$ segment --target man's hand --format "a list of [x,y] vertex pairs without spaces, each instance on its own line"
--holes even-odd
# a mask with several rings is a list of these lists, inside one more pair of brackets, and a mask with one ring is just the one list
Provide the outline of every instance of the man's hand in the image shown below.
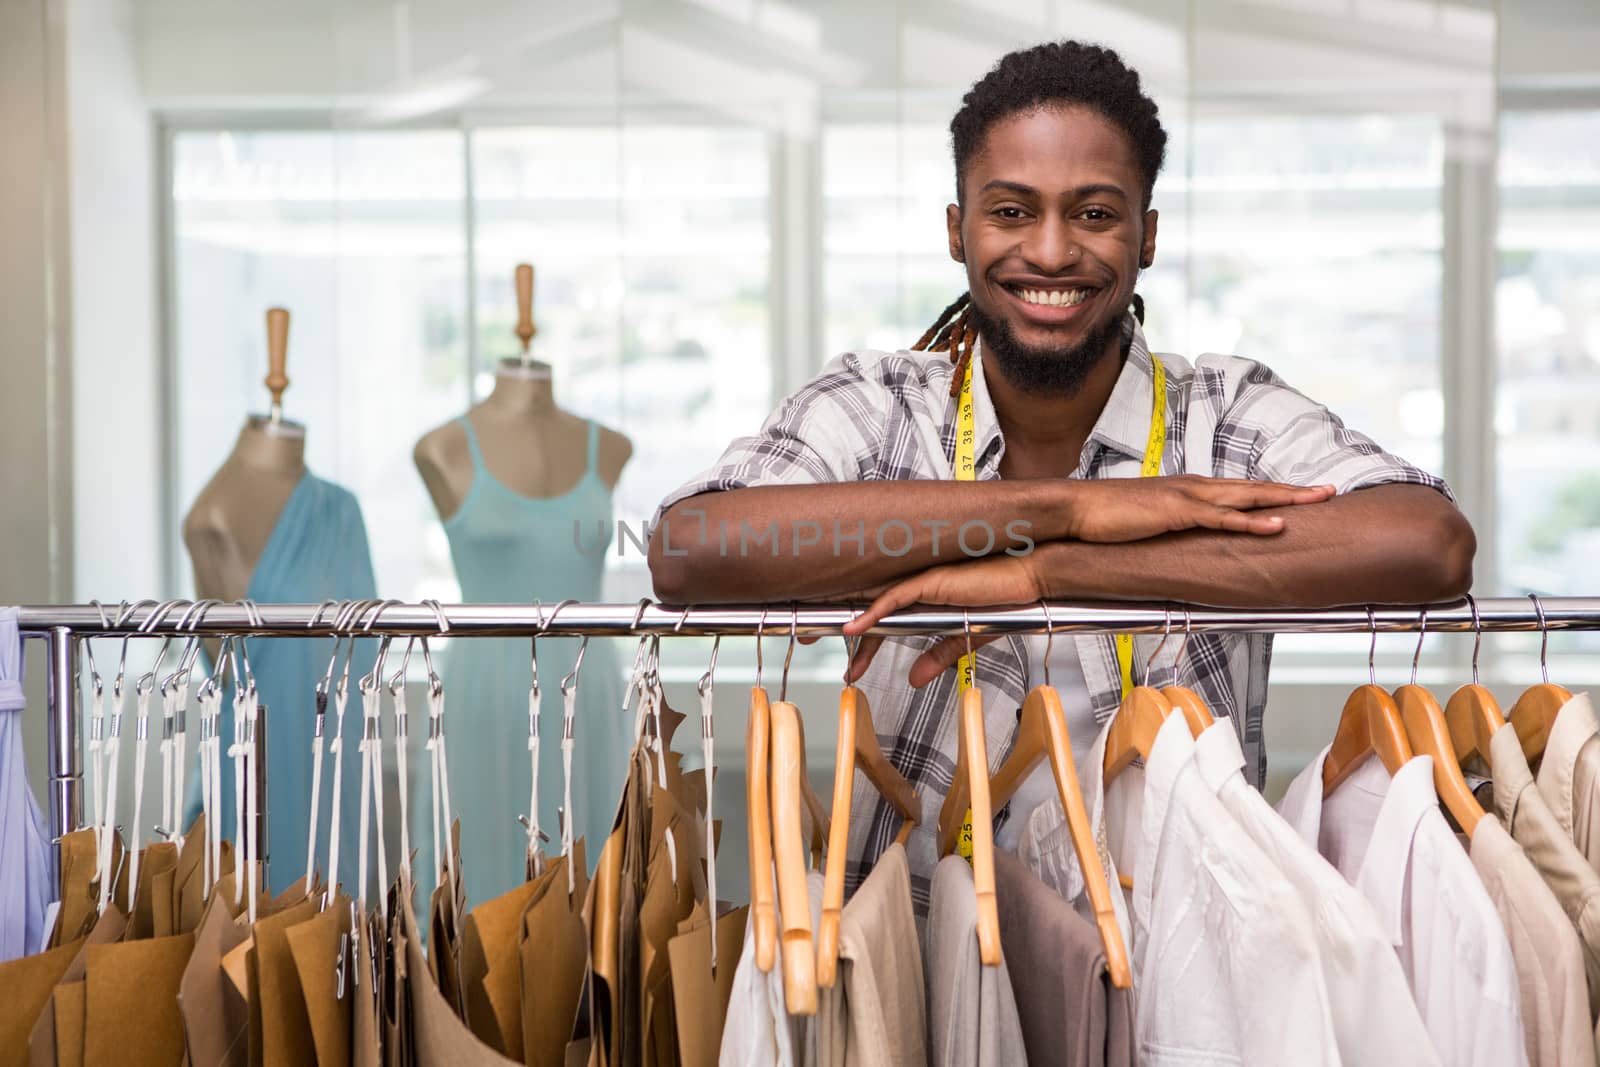
[[1132,479],[1073,480],[1067,483],[1071,488],[1067,539],[1099,543],[1123,543],[1191,529],[1270,535],[1278,533],[1284,528],[1283,516],[1251,514],[1256,509],[1319,503],[1335,496],[1335,486],[1301,487],[1280,483],[1183,475]]
[[[1270,536],[1283,532],[1284,516],[1251,514],[1250,509],[1320,503],[1335,495],[1335,486],[1302,487],[1278,483],[1184,475],[1135,479],[1074,480],[1067,483],[1071,488],[1069,538],[1083,542],[1126,543],[1193,529]],[[1046,586],[1032,555],[1018,557],[998,556],[929,568],[878,592],[870,608],[844,628],[847,635],[858,636],[885,617],[912,604],[979,606],[1029,604],[1043,597]],[[966,636],[943,639],[914,663],[909,684],[920,688],[956,662],[967,648]],[[852,682],[865,673],[883,638],[866,635],[852,660],[847,677]],[[974,649],[994,638],[973,638]]]
[[[846,636],[859,636],[890,614],[914,604],[968,606],[1020,605],[1039,601],[1043,589],[1031,557],[994,556],[974,561],[931,568],[896,584],[879,595],[865,612],[843,627]],[[968,647],[967,636],[944,637],[914,663],[909,678],[911,686],[921,688],[959,660]],[[884,638],[868,634],[858,648],[846,676],[851,683],[862,677]],[[972,637],[971,646],[974,650],[995,637]]]

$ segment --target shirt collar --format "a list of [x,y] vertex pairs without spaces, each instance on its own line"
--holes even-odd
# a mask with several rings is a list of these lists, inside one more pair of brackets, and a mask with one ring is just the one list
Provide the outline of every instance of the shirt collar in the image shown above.
[[1133,876],[1134,915],[1148,917],[1153,915],[1153,894],[1162,833],[1170,814],[1179,776],[1194,763],[1195,746],[1186,721],[1181,714],[1169,714],[1159,729],[1144,768],[1144,785],[1141,816],[1141,839]]
[[1323,797],[1322,790],[1323,768],[1331,749],[1331,743],[1292,781],[1277,807],[1279,813],[1301,837],[1314,849],[1318,849]]
[[1079,471],[1086,470],[1096,445],[1118,452],[1135,459],[1142,459],[1149,441],[1154,398],[1153,387],[1154,364],[1137,317],[1130,312],[1124,321],[1123,336],[1127,354],[1113,390],[1088,438]]
[[[1153,408],[1153,362],[1139,322],[1130,311],[1125,317],[1122,334],[1126,357],[1112,392],[1087,440],[1079,470],[1084,471],[1096,445],[1119,451],[1135,459],[1142,459],[1149,440],[1151,415]],[[1004,442],[991,395],[987,387],[980,339],[975,345],[972,357],[975,443],[974,459],[980,471],[997,470],[1004,453]]]
[[1490,740],[1490,768],[1494,786],[1494,805],[1503,824],[1514,832],[1515,816],[1519,802],[1528,788],[1533,785],[1533,776],[1514,726],[1508,722],[1497,729]]
[[1579,693],[1563,705],[1552,726],[1538,774],[1541,790],[1569,836],[1573,831],[1574,779],[1578,755],[1586,741],[1600,730],[1590,698],[1586,693]]
[[1197,768],[1208,789],[1219,794],[1224,785],[1237,776],[1241,782],[1245,759],[1236,733],[1230,720],[1226,716],[1217,718],[1194,741]]
[[[1433,782],[1433,761],[1429,755],[1417,755],[1405,763],[1389,780],[1355,884],[1372,904],[1391,943],[1398,946],[1403,943],[1403,920],[1413,838],[1420,823],[1430,810],[1437,811],[1437,795]],[[1380,762],[1375,757],[1357,770],[1346,784],[1366,786],[1365,777],[1388,777]]]

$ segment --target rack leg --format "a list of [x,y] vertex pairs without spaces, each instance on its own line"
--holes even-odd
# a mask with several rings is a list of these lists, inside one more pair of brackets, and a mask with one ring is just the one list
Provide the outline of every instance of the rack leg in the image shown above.
[[81,826],[83,784],[79,697],[77,681],[77,648],[71,628],[55,627],[50,630],[47,640],[49,667],[49,743],[48,747],[50,827],[56,866],[59,873],[60,839]]
[[269,820],[268,791],[268,761],[267,757],[268,737],[268,706],[262,703],[258,708],[255,741],[255,768],[257,807],[255,825],[249,830],[255,834],[255,853],[262,870],[262,887],[268,886],[270,838],[268,831]]

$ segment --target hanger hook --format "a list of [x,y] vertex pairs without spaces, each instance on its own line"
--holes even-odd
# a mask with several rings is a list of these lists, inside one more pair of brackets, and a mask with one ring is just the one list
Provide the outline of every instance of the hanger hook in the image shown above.
[[[388,651],[392,641],[392,634],[383,634],[380,638],[379,648],[371,671],[360,680],[359,687],[364,693],[383,686],[383,675]],[[383,601],[366,621],[363,629],[364,633],[370,634],[374,625],[380,620],[383,612],[391,607],[402,605],[402,601],[391,598]]]
[[1472,660],[1472,683],[1475,685],[1479,684],[1479,654],[1483,632],[1478,608],[1474,597],[1469,593],[1466,597],[1471,611],[1475,638],[1474,642]]
[[[965,606],[962,610],[963,618],[963,632],[965,637],[966,647],[966,655],[970,660],[973,656],[969,611]],[[975,661],[973,661],[974,683],[976,680]]]
[[[333,622],[334,630],[332,652],[325,675],[315,688],[316,694],[325,698],[331,687],[334,670],[337,665],[340,647],[344,639],[340,631],[346,624],[357,603],[350,599],[339,602]],[[322,610],[319,607],[318,619]]]
[[1179,666],[1186,651],[1192,632],[1192,616],[1189,606],[1184,606],[1184,627],[1183,636],[1174,659],[1173,672],[1173,685],[1179,684]]
[[1147,660],[1144,675],[1144,685],[1149,685],[1154,661],[1165,646],[1169,639],[1172,631],[1172,613],[1169,605],[1164,609],[1164,627],[1161,640],[1153,651]]
[[1548,626],[1544,611],[1539,597],[1535,594],[1529,593],[1529,597],[1533,602],[1541,634],[1540,661],[1541,672],[1544,683],[1548,684],[1549,680],[1547,660],[1548,640]]
[[787,685],[791,662],[797,643],[798,602],[791,602],[791,629],[787,651],[785,657],[780,688],[780,701],[786,701]]
[[763,653],[762,644],[763,632],[769,606],[763,604],[757,624],[756,635],[756,681],[755,688],[759,689],[763,688],[762,682],[763,668]]
[[[581,639],[579,650],[572,669],[560,682],[559,688],[563,696],[567,695],[570,687],[575,687],[579,674],[586,650],[589,638],[585,636]],[[553,610],[543,632],[553,628],[560,611],[573,604],[578,603],[577,599],[569,598],[560,602]]]
[[1419,622],[1419,638],[1414,652],[1410,684],[1416,685],[1421,651],[1426,635],[1426,625],[1428,613],[1428,608],[1422,607]]
[[[169,634],[163,641],[155,661],[150,670],[140,676],[135,685],[135,692],[142,694],[152,691],[157,686],[157,678],[172,643],[172,638]],[[140,633],[152,633],[178,605],[193,602],[180,599],[173,599],[162,602],[140,625]]]
[[1375,664],[1375,654],[1378,631],[1374,608],[1369,605],[1366,609],[1371,630],[1371,641],[1369,647],[1369,683],[1376,687]]
[[1053,621],[1049,604],[1047,600],[1041,597],[1039,602],[1045,618],[1047,642],[1044,657],[1043,672],[1044,684],[1047,688],[1051,686],[1050,669],[1050,660],[1053,648]]

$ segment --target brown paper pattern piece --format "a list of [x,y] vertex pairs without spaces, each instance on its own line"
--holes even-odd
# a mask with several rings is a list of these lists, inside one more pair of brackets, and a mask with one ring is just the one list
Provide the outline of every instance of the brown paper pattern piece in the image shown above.
[[184,1061],[185,1041],[178,997],[181,979],[196,940],[191,933],[165,938],[87,946],[86,1002],[84,1040],[84,1067],[120,1067],[125,1064],[178,1065]]

